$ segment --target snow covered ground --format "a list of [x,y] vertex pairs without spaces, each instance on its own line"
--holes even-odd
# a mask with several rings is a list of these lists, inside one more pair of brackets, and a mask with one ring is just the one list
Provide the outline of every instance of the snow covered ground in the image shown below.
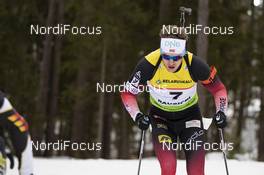
[[[35,161],[35,169],[36,175],[137,175],[138,160],[109,160],[95,159],[81,160],[65,158],[54,158],[50,159],[36,158]],[[264,171],[264,163],[256,162],[252,161],[248,161],[228,160],[230,175],[263,175]],[[226,175],[225,171],[224,162],[220,153],[216,155],[207,156],[206,161],[206,175]],[[142,164],[142,168],[141,175],[160,175],[159,165],[157,160],[153,158],[149,159],[143,159]],[[185,161],[179,160],[177,168],[177,175],[186,175],[185,166]],[[8,175],[18,175],[16,171],[12,170],[12,171],[8,170]]]

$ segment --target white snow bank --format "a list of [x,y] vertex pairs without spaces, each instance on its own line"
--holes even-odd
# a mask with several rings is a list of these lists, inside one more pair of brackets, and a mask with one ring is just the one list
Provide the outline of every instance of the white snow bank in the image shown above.
[[[65,158],[53,158],[49,159],[39,158],[35,158],[35,169],[36,175],[137,175],[138,160],[109,160],[95,159],[81,160]],[[229,171],[230,175],[246,175],[250,174],[255,175],[263,175],[264,169],[264,163],[257,162],[251,161],[246,161],[228,160]],[[225,171],[224,162],[221,154],[214,154],[207,157],[206,162],[206,175],[226,175]],[[160,175],[159,163],[156,159],[152,158],[151,159],[143,159],[142,164],[141,175]],[[177,175],[186,175],[185,165],[185,161],[179,160],[177,163]],[[8,170],[8,175],[18,175],[16,171],[12,170],[12,171]]]

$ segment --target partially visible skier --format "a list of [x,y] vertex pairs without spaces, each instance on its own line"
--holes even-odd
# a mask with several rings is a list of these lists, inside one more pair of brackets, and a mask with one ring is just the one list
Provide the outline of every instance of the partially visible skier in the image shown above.
[[[204,131],[201,114],[198,103],[197,86],[198,81],[214,96],[216,111],[213,120],[218,128],[223,128],[227,125],[226,116],[226,112],[228,101],[226,88],[219,78],[217,74],[216,68],[212,66],[211,68],[199,58],[186,49],[187,36],[185,32],[184,28],[170,25],[165,27],[170,30],[161,30],[160,35],[161,39],[160,44],[160,48],[150,53],[140,60],[134,70],[133,74],[126,83],[126,92],[121,92],[121,97],[124,105],[131,116],[140,129],[147,130],[150,123],[152,127],[152,138],[156,155],[160,163],[162,175],[176,175],[176,155],[175,150],[164,149],[164,142],[169,143],[177,143],[178,137],[181,143],[185,144],[190,143],[204,143]],[[184,149],[186,158],[188,175],[204,175],[205,149],[201,146],[196,149],[189,150]],[[149,115],[143,114],[139,108],[137,103],[136,96],[140,91],[141,85],[147,85],[149,89],[151,106]]]
[[[20,175],[33,175],[33,157],[31,141],[30,135],[28,129],[28,124],[24,118],[15,110],[9,101],[1,91],[0,94],[0,127],[7,131],[9,136],[12,143],[12,147],[14,148],[15,154],[17,156],[19,163],[19,167],[18,165]],[[4,172],[5,170],[6,155],[5,150],[4,142],[1,138],[0,143],[0,169],[2,168]]]

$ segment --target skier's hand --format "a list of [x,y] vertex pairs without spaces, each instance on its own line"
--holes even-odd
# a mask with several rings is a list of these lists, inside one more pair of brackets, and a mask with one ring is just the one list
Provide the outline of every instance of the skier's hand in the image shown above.
[[136,116],[136,117],[135,121],[138,126],[141,130],[147,130],[150,124],[150,121],[148,116],[141,113],[138,113]]
[[218,128],[225,128],[227,125],[226,116],[224,112],[220,111],[219,111],[214,115],[213,120],[215,124]]

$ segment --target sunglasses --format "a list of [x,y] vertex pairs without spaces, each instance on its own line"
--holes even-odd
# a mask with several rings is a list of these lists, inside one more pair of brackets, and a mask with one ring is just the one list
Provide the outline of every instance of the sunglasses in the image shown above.
[[162,58],[166,60],[170,60],[177,61],[183,58],[181,57],[183,56],[174,56],[163,54],[162,53]]

